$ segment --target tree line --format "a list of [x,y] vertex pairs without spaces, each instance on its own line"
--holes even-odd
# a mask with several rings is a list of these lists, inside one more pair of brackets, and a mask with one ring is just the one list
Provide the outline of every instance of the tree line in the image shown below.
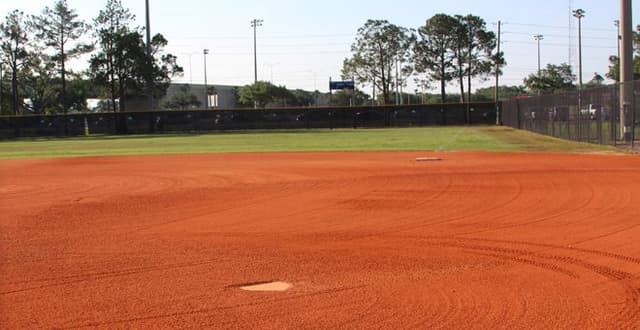
[[[147,98],[152,96],[157,99],[165,94],[172,77],[183,72],[175,56],[164,52],[167,41],[162,34],[155,34],[148,46],[144,40],[142,27],[132,25],[136,17],[118,0],[107,0],[106,5],[90,23],[81,20],[74,9],[70,8],[66,0],[57,0],[52,7],[45,7],[39,15],[27,15],[17,9],[9,13],[0,24],[0,60],[10,77],[10,99],[1,101],[4,110],[7,105],[13,114],[21,114],[25,108],[35,113],[66,113],[71,110],[82,110],[86,108],[86,98],[97,97],[111,100],[105,105],[106,111],[126,110],[126,100],[132,97]],[[68,68],[69,61],[86,54],[90,55],[88,71],[74,72]],[[29,99],[31,104],[25,104],[23,99]]]
[[[175,56],[164,51],[168,43],[162,34],[155,34],[148,45],[144,39],[144,27],[134,26],[135,16],[117,0],[107,0],[105,6],[91,22],[82,21],[65,0],[57,0],[52,7],[45,7],[39,15],[26,15],[18,10],[9,13],[0,24],[0,61],[4,75],[0,85],[0,95],[9,95],[0,100],[3,109],[11,109],[11,114],[21,114],[25,108],[35,113],[64,113],[86,109],[86,98],[107,99],[101,106],[103,111],[125,111],[129,100],[159,99],[165,95],[172,77],[184,73]],[[482,18],[474,15],[458,15],[436,14],[425,21],[424,25],[414,29],[402,27],[385,20],[369,20],[358,30],[351,48],[352,55],[342,61],[342,79],[355,79],[359,88],[354,91],[338,91],[323,103],[334,105],[391,104],[401,99],[411,103],[442,103],[492,100],[495,87],[476,89],[472,95],[473,84],[491,79],[506,66],[504,53],[498,51],[498,39]],[[299,106],[318,105],[318,98],[327,98],[327,94],[316,91],[291,90],[268,82],[260,81],[237,89],[234,97],[240,106]],[[529,93],[546,93],[575,88],[576,77],[569,64],[551,64],[524,79],[522,86],[500,86],[501,95],[508,97]],[[200,101],[183,85],[176,94],[162,103],[162,107],[179,109],[200,106]],[[640,80],[640,25],[634,33],[634,64],[635,78]],[[68,69],[68,62],[83,55],[90,55],[88,69],[79,73]],[[611,56],[607,78],[617,81],[619,74],[619,58]],[[604,77],[596,73],[587,86],[603,85]],[[411,79],[423,93],[406,91]],[[446,94],[448,85],[456,85],[459,92]],[[363,85],[373,86],[371,96],[363,91]],[[432,89],[438,90],[439,94],[424,93]]]
[[[354,79],[359,86],[368,85],[373,87],[372,95],[367,95],[361,88],[354,91],[338,91],[329,103],[342,102],[349,104],[361,105],[373,100],[379,104],[393,104],[395,98],[417,103],[425,101],[447,103],[450,99],[446,92],[446,86],[456,80],[461,92],[456,95],[459,102],[465,102],[471,98],[472,84],[473,80],[484,80],[493,75],[499,66],[505,66],[504,54],[497,51],[497,36],[487,29],[486,23],[482,18],[472,15],[454,15],[438,14],[427,20],[424,26],[417,29],[409,29],[393,24],[386,20],[368,20],[357,32],[355,42],[351,45],[352,56],[344,60],[341,76],[346,80]],[[266,82],[258,82],[240,89],[241,103],[265,104],[264,100],[274,101],[282,98],[283,88],[271,86]],[[418,93],[400,92],[399,88],[406,88],[412,76],[421,89],[430,89],[433,83],[439,83],[440,99],[435,101],[432,94],[423,93],[419,98]]]
[[470,99],[473,81],[486,79],[506,64],[503,53],[498,51],[496,34],[488,30],[485,22],[482,18],[472,15],[456,15],[438,14],[426,20],[426,24],[414,30],[395,25],[386,20],[369,20],[358,30],[356,39],[351,48],[353,56],[344,60],[342,74],[345,79],[353,77],[358,81],[373,86],[374,91],[379,91],[384,104],[393,103],[392,96],[396,94],[399,88],[406,87],[409,79],[413,77],[417,85],[423,88],[430,88],[436,83],[440,93],[440,100],[443,104],[447,101],[446,86],[455,81],[460,89],[460,102],[465,102]]
[[[560,64],[549,64],[538,73],[532,74],[523,80],[527,91],[531,93],[551,93],[568,90],[575,89],[577,77],[574,73],[570,65],[564,63]],[[640,24],[633,33],[634,53],[633,64],[634,80],[640,80]],[[618,83],[620,74],[620,61],[617,55],[613,55],[609,57],[609,63],[608,71],[604,76]],[[605,79],[602,75],[596,72],[591,80],[586,83],[583,87],[590,88],[600,87],[604,85]]]

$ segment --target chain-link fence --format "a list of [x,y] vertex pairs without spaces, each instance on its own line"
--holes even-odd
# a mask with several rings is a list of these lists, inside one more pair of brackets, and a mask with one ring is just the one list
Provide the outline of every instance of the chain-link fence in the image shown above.
[[[637,146],[640,138],[640,80],[629,84],[586,89],[553,94],[541,95],[523,98],[518,98],[503,102],[502,122],[506,125],[564,139],[599,144],[614,145]],[[621,103],[621,92],[625,94],[625,101]]]
[[116,113],[89,113],[62,115],[40,115],[0,117],[0,138],[51,136],[75,136],[89,134],[148,134],[178,132],[197,132],[257,129],[300,129],[323,128],[369,128],[480,124],[485,125],[495,123],[496,117],[495,105],[491,103],[473,103],[468,105],[464,104],[343,107],[254,109],[240,110],[183,111],[134,112]]

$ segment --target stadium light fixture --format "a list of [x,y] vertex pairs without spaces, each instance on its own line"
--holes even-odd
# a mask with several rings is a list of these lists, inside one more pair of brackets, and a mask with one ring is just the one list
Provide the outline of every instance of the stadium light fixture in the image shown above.
[[540,75],[541,69],[541,55],[540,46],[541,40],[545,39],[544,38],[544,36],[540,34],[536,34],[538,35],[534,35],[534,38],[537,42],[537,47],[538,71],[538,75]]
[[204,91],[205,99],[204,106],[205,104],[205,109],[209,109],[209,98],[207,82],[207,56],[209,53],[209,49],[205,49],[203,50],[204,62]]
[[258,82],[257,71],[257,27],[262,26],[263,22],[265,22],[261,19],[255,19],[251,21],[251,27],[253,28],[254,32],[254,82]]

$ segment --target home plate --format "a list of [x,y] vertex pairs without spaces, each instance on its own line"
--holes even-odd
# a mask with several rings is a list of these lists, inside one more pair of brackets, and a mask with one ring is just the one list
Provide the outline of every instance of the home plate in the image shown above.
[[420,157],[415,159],[417,160],[415,161],[420,162],[427,162],[442,161],[442,159],[437,157]]
[[239,287],[242,290],[256,292],[282,292],[286,291],[292,287],[293,285],[289,283],[283,282],[270,282],[266,283],[260,283],[249,285]]

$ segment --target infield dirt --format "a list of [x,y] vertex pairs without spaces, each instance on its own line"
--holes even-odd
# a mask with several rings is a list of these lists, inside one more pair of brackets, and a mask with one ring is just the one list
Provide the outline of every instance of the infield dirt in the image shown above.
[[[288,153],[276,154],[193,155],[25,160],[0,161],[0,328],[158,328],[162,327],[263,328],[599,328],[638,329],[640,322],[640,156],[503,153]],[[293,285],[284,292],[253,292],[240,289],[244,285],[284,282]],[[415,162],[420,157],[440,157],[440,162]]]

